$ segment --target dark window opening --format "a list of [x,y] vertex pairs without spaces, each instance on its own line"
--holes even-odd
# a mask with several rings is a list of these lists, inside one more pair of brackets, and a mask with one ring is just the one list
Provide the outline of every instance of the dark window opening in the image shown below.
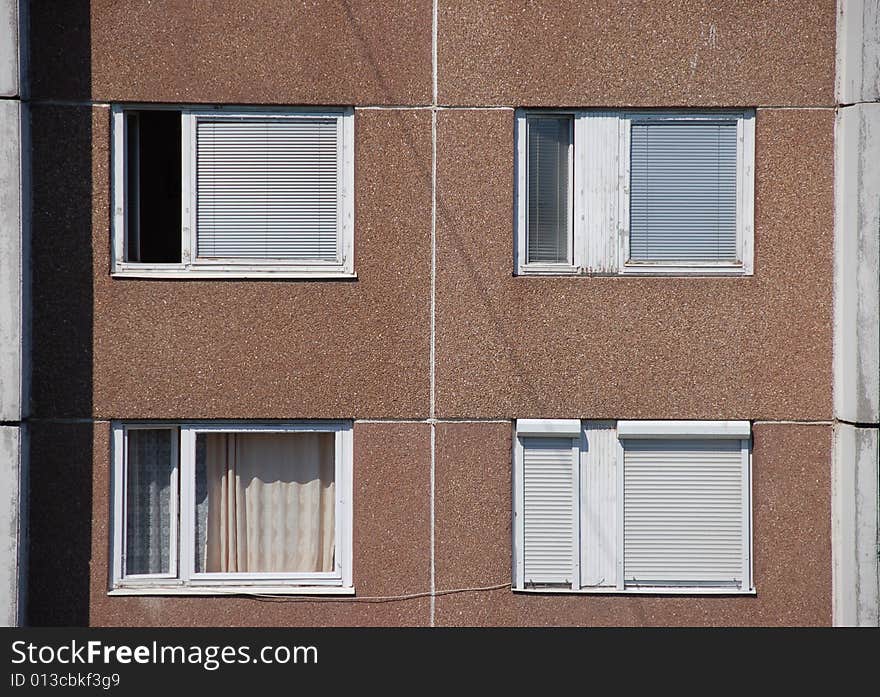
[[126,242],[125,260],[131,262],[154,263],[181,263],[181,112],[169,110],[127,112],[126,117],[127,143]]

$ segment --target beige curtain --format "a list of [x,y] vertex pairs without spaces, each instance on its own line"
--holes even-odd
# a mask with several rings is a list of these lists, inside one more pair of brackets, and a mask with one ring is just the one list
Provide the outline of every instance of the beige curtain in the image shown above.
[[324,572],[334,570],[335,527],[334,433],[276,433],[236,434],[206,434],[206,466],[208,503],[205,566],[207,572]]

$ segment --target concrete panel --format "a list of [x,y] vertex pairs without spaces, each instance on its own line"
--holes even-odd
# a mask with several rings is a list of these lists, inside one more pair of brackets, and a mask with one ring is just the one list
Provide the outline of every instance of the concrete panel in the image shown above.
[[19,31],[18,0],[0,0],[0,96],[16,96],[20,94]]
[[836,197],[835,238],[835,339],[834,349],[835,385],[835,415],[844,420],[864,423],[880,421],[880,104],[858,104],[839,109],[836,130],[835,193]]
[[[355,281],[186,281],[156,282],[109,277],[109,185],[108,111],[94,111],[94,208],[93,215],[94,341],[94,413],[105,418],[266,418],[423,417],[428,415],[430,338],[430,278],[431,116],[425,111],[358,111],[355,116]],[[66,201],[46,202],[54,210],[64,209]],[[50,307],[67,301],[46,299]]]
[[439,10],[438,82],[441,104],[532,106],[675,106],[830,105],[833,101],[835,50],[835,0],[817,0],[806,6],[799,0],[742,0],[718,2],[707,0],[653,0],[649,3],[626,0],[559,0],[552,2],[441,0]]
[[437,250],[437,413],[444,417],[540,417],[746,419],[830,419],[832,409],[833,111],[759,109],[756,122],[755,275],[741,278],[513,277],[513,114],[512,110],[442,112],[438,117]]
[[[424,626],[429,623],[430,600],[423,595],[430,589],[430,430],[426,424],[356,424],[354,430],[354,574],[355,598],[309,598],[179,597],[107,596],[110,528],[109,423],[98,423],[95,427],[92,470],[95,479],[90,492],[93,513],[90,524],[91,557],[88,604],[88,624],[95,626],[344,626],[357,625]],[[50,456],[57,467],[65,461],[70,442],[61,431],[43,435],[52,442]],[[394,599],[407,594],[417,597]],[[42,585],[52,580],[40,579]]]
[[880,626],[880,500],[878,488],[880,453],[877,428],[862,428],[840,423],[835,430],[832,534],[834,551],[834,624],[840,626]]
[[514,593],[508,588],[487,591],[481,588],[511,581],[512,541],[511,424],[438,424],[435,482],[436,589],[472,589],[436,598],[436,625],[589,626],[806,626],[831,625],[831,503],[830,490],[832,427],[827,425],[758,424],[753,427],[753,547],[755,596],[658,596]]
[[23,319],[23,293],[24,289],[22,261],[23,246],[22,242],[21,139],[21,106],[19,101],[0,101],[0,421],[19,421],[22,417],[23,407],[23,348],[24,344]]
[[20,426],[0,426],[0,491],[3,495],[0,499],[0,626],[17,626],[21,625],[22,597],[25,586],[23,575],[23,562],[22,547],[24,534],[22,508],[24,500],[23,474],[26,468],[23,459],[25,439]]
[[837,101],[842,104],[880,100],[880,2],[876,0],[838,0],[837,41],[837,80],[836,85]]
[[[135,101],[288,104],[408,104],[429,102],[432,88],[431,51],[431,0],[385,0],[378,2],[264,0],[244,3],[237,0],[158,2],[121,2],[114,0],[66,0],[64,8],[40,2],[32,10],[35,29],[33,40],[33,89],[34,95],[116,101]],[[81,76],[68,75],[72,63]]]

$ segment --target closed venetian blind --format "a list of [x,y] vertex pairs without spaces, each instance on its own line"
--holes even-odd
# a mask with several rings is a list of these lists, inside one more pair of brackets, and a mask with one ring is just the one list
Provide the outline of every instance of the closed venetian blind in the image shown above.
[[574,498],[576,494],[573,482],[574,458],[572,438],[527,437],[522,439],[523,451],[523,540],[524,580],[526,584],[569,584],[573,582],[574,566],[573,560],[574,528]]
[[338,255],[338,156],[337,139],[338,119],[283,119],[212,120],[200,118],[197,122],[197,253],[199,258],[236,258],[334,261]]
[[527,218],[527,262],[567,263],[570,257],[569,224],[572,214],[569,205],[569,153],[573,120],[569,117],[534,117],[528,119],[528,156],[527,177],[528,195]]
[[743,512],[743,464],[740,440],[658,440],[624,440],[624,578],[627,585],[721,585],[741,587],[744,549]]
[[630,252],[631,261],[737,261],[736,209],[737,205],[737,122],[674,122],[632,123],[631,134]]

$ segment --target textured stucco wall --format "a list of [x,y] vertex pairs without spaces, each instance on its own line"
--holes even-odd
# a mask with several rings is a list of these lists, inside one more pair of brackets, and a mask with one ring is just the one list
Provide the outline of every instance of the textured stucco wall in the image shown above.
[[[509,589],[443,596],[437,599],[436,625],[593,626],[759,626],[830,625],[831,617],[830,487],[832,430],[830,425],[798,425],[760,424],[753,427],[753,551],[755,596],[734,597],[589,595],[514,593]],[[436,583],[438,589],[486,586],[511,581],[511,424],[440,424],[437,432],[436,507]]]
[[835,0],[756,0],[635,2],[631,0],[559,0],[551,2],[439,0],[439,100],[441,104],[544,106],[681,106],[830,105],[834,102]]
[[[353,580],[359,598],[386,598],[415,593],[420,597],[375,603],[343,598],[281,598],[262,600],[253,598],[108,596],[110,520],[110,424],[100,421],[93,426],[86,424],[37,427],[34,434],[36,527],[32,542],[33,564],[42,582],[32,589],[30,617],[35,624],[89,624],[95,626],[215,626],[428,625],[430,600],[423,595],[430,590],[430,433],[426,424],[356,424],[354,429],[353,510],[354,541]],[[49,506],[61,492],[67,492],[62,502]]]
[[[57,3],[36,3],[32,11],[35,21],[34,46],[41,58],[33,76],[33,94],[60,97],[92,97],[97,100],[281,104],[401,104],[428,103],[431,93],[431,0],[384,0],[380,2],[262,0],[244,3],[234,0],[119,3],[115,0],[68,0],[59,8]],[[54,37],[72,32],[79,48],[75,55],[68,54]],[[86,80],[67,74],[78,64],[89,66]]]
[[[827,624],[831,623],[831,515],[833,179],[835,2],[753,1],[573,2],[438,2],[438,105],[510,108],[436,111],[436,142],[432,142],[431,0],[372,2],[282,0],[151,3],[69,0],[34,4],[31,15],[33,92],[34,104],[34,409],[30,619],[34,624],[157,625],[425,625],[431,623],[431,440],[429,423],[357,423],[354,430],[354,581],[359,598],[415,594],[421,597],[374,603],[355,600],[108,597],[110,419],[311,418],[394,419],[464,419],[533,417],[818,420],[821,424],[757,424],[754,429],[755,597],[546,596],[475,590],[435,597],[435,624],[567,624],[602,625]],[[110,278],[110,120],[107,102],[355,105],[355,281],[152,281]],[[513,276],[513,108],[518,106],[756,107],[755,276],[743,278],[526,278]],[[510,583],[510,422],[436,424],[434,565],[437,591]],[[436,209],[432,205],[433,146],[437,145]],[[432,348],[432,277],[435,282],[436,340]],[[432,260],[432,218],[436,218],[436,258]]]
[[833,214],[833,111],[759,109],[756,121],[755,276],[740,278],[547,278],[513,276],[513,112],[509,110],[443,112],[438,117],[437,408],[440,416],[533,417],[780,419],[828,419],[831,415],[831,333]]
[[[35,403],[56,415],[119,418],[264,418],[424,417],[428,414],[430,270],[430,115],[425,112],[358,111],[355,117],[356,143],[355,282],[303,282],[261,281],[162,282],[112,279],[109,274],[109,110],[45,107],[34,110],[36,199],[35,250],[38,301]],[[52,292],[66,282],[66,293]]]

